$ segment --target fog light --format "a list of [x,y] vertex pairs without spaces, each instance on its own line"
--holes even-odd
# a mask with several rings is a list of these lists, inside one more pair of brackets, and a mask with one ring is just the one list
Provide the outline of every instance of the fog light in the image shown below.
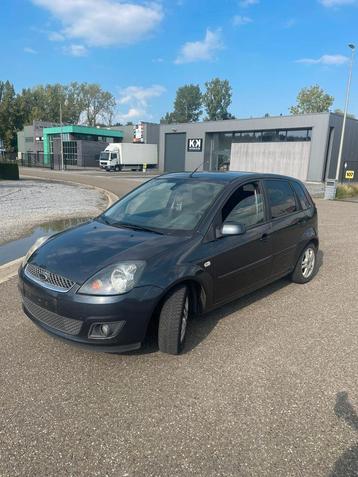
[[93,323],[90,328],[89,332],[88,337],[92,339],[108,339],[113,338],[118,335],[118,334],[124,325],[126,321],[115,321],[117,322],[97,323]]
[[100,326],[100,330],[101,334],[105,337],[109,337],[111,334],[111,328],[109,324],[104,324]]

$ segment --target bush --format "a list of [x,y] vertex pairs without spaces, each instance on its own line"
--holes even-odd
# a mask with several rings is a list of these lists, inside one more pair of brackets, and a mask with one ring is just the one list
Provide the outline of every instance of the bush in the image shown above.
[[358,196],[358,183],[353,183],[351,184],[341,184],[337,186],[336,197],[338,199],[351,198],[357,196]]
[[19,169],[18,164],[14,163],[0,163],[0,179],[17,180],[19,180]]

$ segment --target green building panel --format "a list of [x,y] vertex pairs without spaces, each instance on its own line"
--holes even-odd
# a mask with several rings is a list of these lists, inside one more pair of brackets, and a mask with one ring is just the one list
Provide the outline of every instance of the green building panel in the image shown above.
[[49,162],[50,152],[50,136],[54,135],[69,134],[79,134],[97,136],[104,137],[119,138],[123,138],[123,132],[121,131],[110,129],[93,127],[76,125],[67,125],[64,126],[44,128],[43,131],[44,157],[44,162],[47,163]]

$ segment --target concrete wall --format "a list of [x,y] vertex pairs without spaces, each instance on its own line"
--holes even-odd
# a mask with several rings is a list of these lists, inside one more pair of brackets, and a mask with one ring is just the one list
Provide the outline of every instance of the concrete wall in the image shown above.
[[[30,125],[24,126],[23,130],[17,133],[17,148],[18,152],[23,153],[29,153],[27,152],[37,153],[35,152],[43,153],[43,141],[36,141],[36,137],[43,137],[43,128],[49,127],[56,126],[56,124],[51,122],[41,121],[35,121]],[[26,142],[26,138],[32,138],[31,142],[27,141]]]
[[177,124],[161,125],[160,129],[159,158],[159,169],[165,170],[164,158],[165,144],[165,135],[175,132],[185,132],[187,139],[192,138],[203,138],[203,147],[202,152],[186,152],[186,161],[185,166],[186,170],[192,170],[200,164],[205,163],[203,168],[207,169],[210,162],[211,145],[206,143],[209,138],[209,133],[220,132],[224,132],[279,129],[287,129],[312,128],[312,135],[307,176],[308,181],[323,181],[324,171],[326,159],[326,151],[328,138],[330,113],[321,113],[319,114],[297,115],[233,120],[221,121],[210,121],[206,122]]
[[288,175],[306,181],[307,179],[311,142],[273,142],[271,143],[233,143],[231,151],[230,170],[235,171],[267,172]]

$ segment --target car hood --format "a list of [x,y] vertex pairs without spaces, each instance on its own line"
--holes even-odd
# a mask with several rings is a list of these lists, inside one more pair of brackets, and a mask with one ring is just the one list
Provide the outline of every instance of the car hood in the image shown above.
[[79,284],[83,283],[96,272],[109,265],[124,260],[152,260],[166,251],[171,250],[184,242],[183,237],[170,235],[161,235],[154,233],[110,226],[98,221],[92,221],[63,232],[48,240],[31,256],[29,262],[42,268],[70,279]]

